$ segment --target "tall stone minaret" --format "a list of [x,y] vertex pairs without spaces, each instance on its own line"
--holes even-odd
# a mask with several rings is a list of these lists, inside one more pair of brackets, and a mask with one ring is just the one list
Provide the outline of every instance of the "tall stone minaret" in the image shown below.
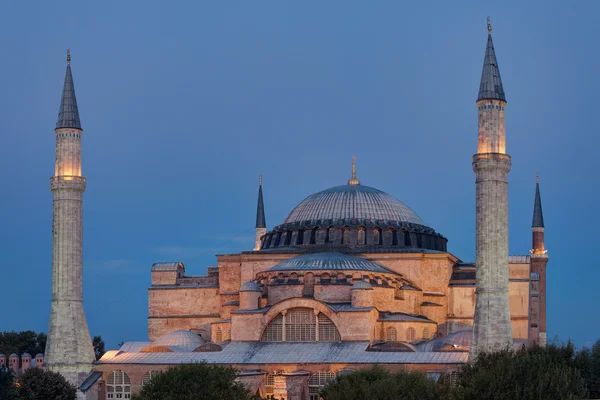
[[531,272],[531,285],[529,311],[529,340],[530,344],[546,345],[546,267],[548,260],[547,250],[545,249],[544,226],[540,191],[539,186],[539,175],[536,178],[536,189],[532,225]]
[[488,19],[488,38],[478,99],[476,103],[478,108],[478,152],[473,157],[473,168],[476,174],[476,300],[473,334],[469,358],[472,362],[480,352],[488,352],[512,347],[512,332],[508,294],[509,290],[508,269],[508,175],[511,165],[511,158],[506,154],[505,141],[505,111],[506,101],[491,36],[491,26]]
[[86,186],[86,181],[81,172],[81,143],[82,133],[70,65],[70,55],[68,52],[66,73],[60,108],[55,130],[56,142],[56,159],[54,176],[50,180],[50,187],[53,194],[53,217],[52,298],[51,312],[45,354],[45,367],[60,373],[71,382],[78,386],[90,371],[95,357],[83,308],[83,267],[82,263],[83,239],[82,199]]
[[262,185],[262,175],[260,175],[259,180],[259,186],[258,199],[256,221],[255,244],[254,250],[256,251],[260,250],[261,246],[261,239],[266,233],[266,224],[264,208],[263,200]]

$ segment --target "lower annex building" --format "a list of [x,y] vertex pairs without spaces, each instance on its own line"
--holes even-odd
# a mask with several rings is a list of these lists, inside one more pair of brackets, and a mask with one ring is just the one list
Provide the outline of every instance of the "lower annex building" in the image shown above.
[[[261,179],[258,200],[255,249],[237,254],[217,255],[217,267],[208,267],[207,276],[187,276],[183,262],[156,263],[151,268],[152,283],[148,293],[148,342],[126,342],[120,349],[107,352],[93,367],[94,371],[81,387],[83,391],[95,384],[101,399],[128,399],[157,373],[177,364],[203,361],[237,367],[240,371],[239,379],[254,393],[279,399],[317,400],[319,389],[337,374],[378,364],[393,370],[420,370],[437,379],[444,374],[450,375],[468,360],[476,306],[477,264],[463,262],[447,250],[447,239],[428,225],[405,204],[382,191],[359,183],[355,162],[348,183],[310,195],[296,206],[282,223],[267,232]],[[533,241],[531,255],[508,256],[508,300],[510,308],[510,328],[515,346],[545,343],[546,328],[545,289],[547,255],[544,246],[544,228],[538,183],[536,191],[532,229]],[[491,39],[489,34],[478,101],[479,131],[479,157],[504,153],[504,111],[506,103]],[[500,135],[501,145],[493,150],[480,151],[490,133]],[[477,207],[496,207],[495,200],[485,203],[478,196]]]

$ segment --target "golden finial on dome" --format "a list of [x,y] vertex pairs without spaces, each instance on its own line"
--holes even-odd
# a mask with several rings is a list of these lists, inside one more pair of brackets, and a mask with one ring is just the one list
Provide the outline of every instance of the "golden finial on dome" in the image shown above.
[[352,158],[352,176],[348,181],[348,185],[360,185],[360,181],[357,179],[356,174],[356,155],[353,155]]
[[70,49],[67,49],[67,64],[69,65],[71,61]]

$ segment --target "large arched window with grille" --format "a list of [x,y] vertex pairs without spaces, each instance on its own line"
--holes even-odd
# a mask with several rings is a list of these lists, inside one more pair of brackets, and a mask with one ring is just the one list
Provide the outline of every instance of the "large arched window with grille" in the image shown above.
[[142,378],[142,386],[145,386],[150,383],[153,378],[157,376],[160,372],[160,371],[153,370],[151,371],[146,372]]
[[116,371],[112,371],[109,375],[106,385],[107,394],[106,399],[131,399],[131,382],[129,376],[123,371],[118,370]]
[[389,341],[397,341],[397,331],[395,327],[388,327],[386,333],[386,340]]
[[309,382],[309,400],[319,400],[319,391],[331,380],[336,376],[332,372],[320,371],[311,375]]
[[312,342],[317,341],[324,342],[341,341],[341,337],[334,323],[325,315],[309,308],[293,308],[279,314],[270,321],[263,334],[262,341],[273,342]]

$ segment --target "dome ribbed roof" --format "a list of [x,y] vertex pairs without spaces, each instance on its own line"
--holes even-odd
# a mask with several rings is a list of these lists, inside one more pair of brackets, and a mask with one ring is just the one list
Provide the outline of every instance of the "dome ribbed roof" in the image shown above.
[[367,271],[385,273],[396,273],[373,261],[361,258],[333,252],[323,252],[321,253],[311,253],[285,260],[266,271],[289,271],[312,270],[346,270]]
[[167,333],[158,338],[153,344],[154,345],[164,346],[168,347],[175,346],[184,349],[192,350],[199,346],[205,342],[200,336],[192,332],[184,330],[178,330],[171,332]]
[[310,195],[291,211],[283,223],[284,224],[316,220],[333,219],[363,219],[397,221],[425,225],[413,210],[400,201],[380,190],[362,185],[344,185],[335,187]]

